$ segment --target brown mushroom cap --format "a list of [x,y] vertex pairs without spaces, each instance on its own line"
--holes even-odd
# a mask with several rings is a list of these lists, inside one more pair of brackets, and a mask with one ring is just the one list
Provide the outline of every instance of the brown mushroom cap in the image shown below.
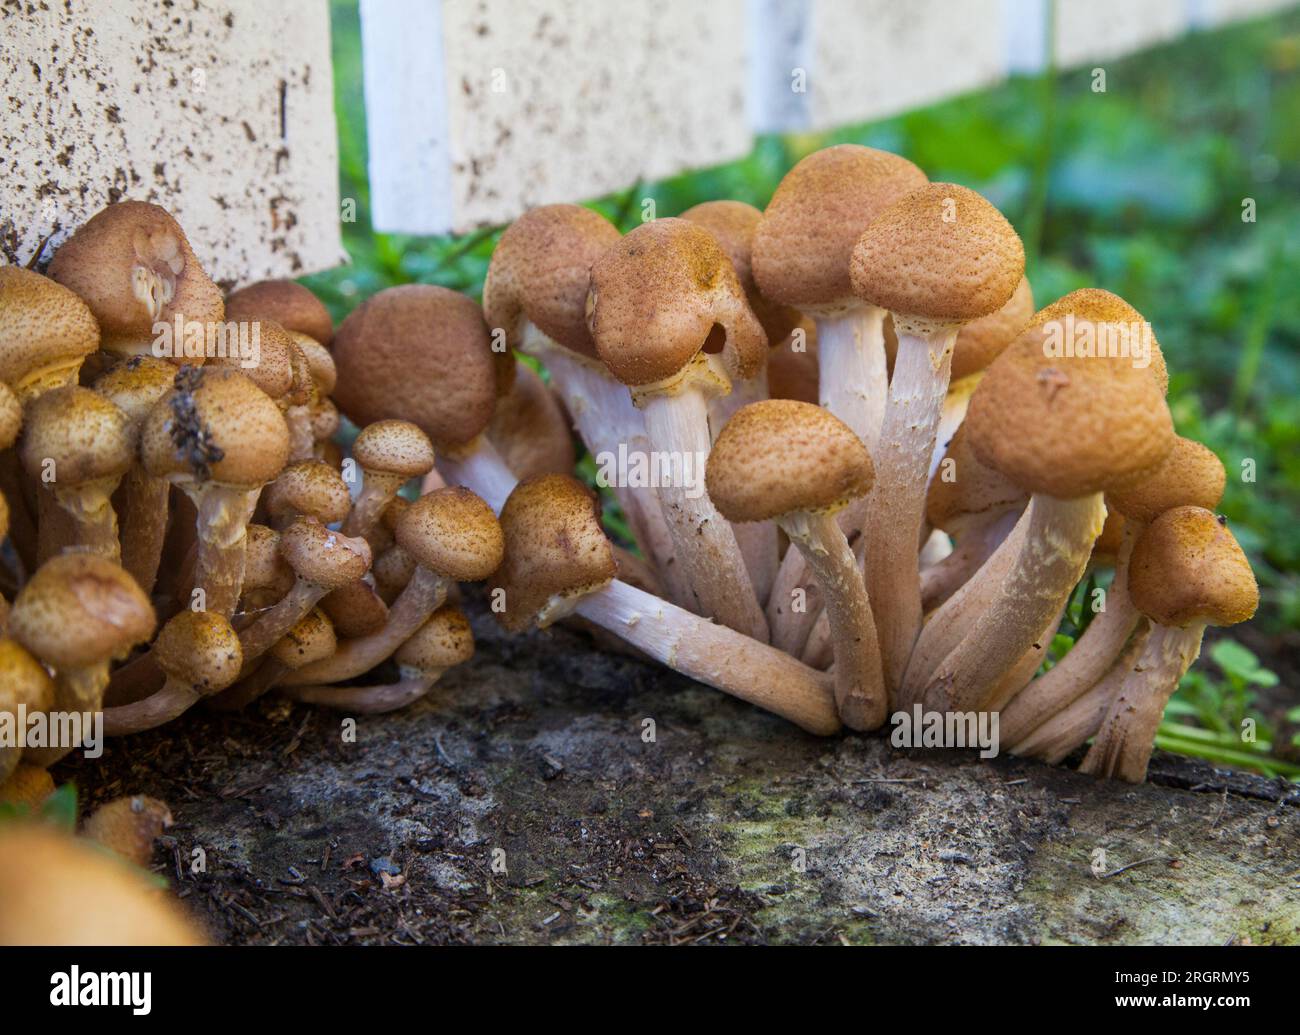
[[1112,566],[1117,560],[1122,549],[1126,528],[1126,520],[1122,514],[1112,506],[1108,506],[1106,518],[1101,531],[1093,545],[1092,562]]
[[9,633],[30,652],[54,669],[87,667],[111,659],[124,657],[133,647],[150,639],[157,624],[153,607],[134,580],[121,567],[101,557],[84,553],[71,553],[52,557],[33,574],[14,601]]
[[768,300],[759,289],[752,270],[752,251],[754,235],[764,214],[755,207],[738,201],[718,200],[699,204],[681,213],[681,218],[701,225],[712,233],[731,261],[751,308],[761,324],[771,346],[779,345],[798,325],[802,317],[800,310]]
[[332,355],[327,347],[305,333],[287,329],[290,337],[303,357],[309,374],[318,394],[325,397],[333,392],[337,382],[337,369]]
[[331,590],[362,578],[371,565],[371,550],[365,540],[342,535],[313,520],[298,520],[282,532],[280,542],[280,553],[294,570],[298,577],[309,583]]
[[1126,361],[1103,358],[1048,358],[1042,329],[1028,329],[995,360],[973,394],[965,422],[971,448],[980,461],[995,468],[1025,490],[1069,499],[1114,487],[1160,462],[1172,447],[1174,437],[1169,412],[1155,379]]
[[444,577],[457,581],[477,581],[485,579],[495,571],[501,562],[504,547],[501,527],[491,509],[480,497],[464,487],[452,486],[426,493],[402,514],[395,530],[396,542],[419,564]]
[[1101,331],[1106,331],[1116,326],[1127,328],[1138,325],[1146,329],[1151,352],[1149,369],[1154,375],[1162,392],[1167,393],[1169,380],[1167,367],[1162,351],[1151,327],[1140,312],[1119,296],[1103,289],[1086,288],[1071,292],[1040,310],[1026,324],[1027,328],[1042,327],[1052,322],[1064,320],[1068,315],[1072,315],[1076,326],[1085,321],[1094,324],[1094,338]]
[[93,385],[93,390],[117,406],[126,415],[135,435],[150,410],[172,390],[176,373],[176,365],[150,356],[136,356],[117,364],[98,378]]
[[278,599],[292,587],[295,577],[292,569],[280,553],[280,533],[262,524],[250,523],[246,529],[246,554],[243,590],[245,594],[265,590]]
[[435,611],[416,632],[395,651],[394,659],[400,666],[424,672],[437,672],[471,660],[474,653],[474,641],[469,621],[458,607],[448,604]]
[[352,638],[370,635],[385,627],[388,619],[388,607],[367,581],[358,580],[331,591],[321,600],[320,607],[333,624],[336,634],[345,638]]
[[949,532],[957,532],[965,518],[1009,509],[1027,502],[1027,493],[997,470],[982,463],[971,448],[964,422],[949,441],[944,460],[952,460],[953,481],[945,480],[946,464],[942,464],[930,484],[926,499],[926,518],[931,525]]
[[47,391],[29,404],[21,448],[24,467],[32,478],[40,479],[45,462],[53,461],[54,485],[76,486],[92,480],[121,477],[129,470],[134,458],[133,442],[126,415],[116,405],[92,390],[74,385]]
[[146,874],[111,854],[45,824],[15,822],[0,839],[0,945],[99,945],[112,946],[203,945],[208,939],[172,899],[151,884]]
[[1024,275],[1024,248],[1014,229],[994,206],[973,190],[954,184],[931,182],[891,204],[865,230],[854,247],[849,269],[854,293],[860,298],[900,316],[942,322],[965,323],[998,311],[1012,298]]
[[270,279],[250,284],[230,294],[225,302],[225,316],[227,321],[246,322],[261,320],[273,320],[287,330],[303,333],[322,345],[328,345],[333,335],[333,322],[327,308],[311,290],[294,281],[285,279]]
[[1165,511],[1180,506],[1194,506],[1213,511],[1221,500],[1226,481],[1226,473],[1220,460],[1210,449],[1198,442],[1179,436],[1167,456],[1152,469],[1108,493],[1107,502],[1127,518],[1148,523]]
[[289,431],[279,407],[247,378],[231,368],[184,368],[176,376],[176,388],[148,414],[141,432],[141,456],[146,469],[154,476],[202,482],[209,481],[252,489],[272,480],[283,469],[289,454]]
[[337,639],[333,625],[320,608],[314,608],[294,625],[287,634],[274,644],[269,652],[270,656],[290,670],[296,670],[318,661],[322,661],[332,656],[337,648]]
[[514,386],[498,407],[489,429],[489,437],[509,469],[519,479],[545,473],[570,473],[574,467],[575,459],[570,423],[555,395],[537,373],[521,363]]
[[338,472],[322,461],[308,460],[289,464],[266,488],[263,496],[269,516],[277,522],[288,520],[299,515],[314,518],[323,524],[339,522],[346,518],[351,505],[351,497],[348,487]]
[[496,616],[509,631],[520,631],[545,618],[544,611],[557,600],[571,600],[603,588],[618,575],[613,549],[600,524],[598,499],[588,488],[569,475],[545,475],[518,483],[505,503],[500,518],[505,540],[505,558],[490,585],[504,590],[505,609]]
[[479,308],[470,298],[434,285],[405,285],[383,290],[360,305],[342,322],[334,338],[333,352],[338,371],[335,400],[341,411],[360,427],[385,419],[408,420],[422,428],[440,452],[453,452],[471,443],[488,426],[497,398],[497,373],[487,326]]
[[25,398],[49,386],[75,380],[75,373],[85,358],[100,348],[100,330],[89,308],[73,291],[49,278],[16,266],[0,266],[0,379],[9,385],[20,398]]
[[837,417],[819,406],[790,400],[768,400],[748,404],[736,412],[724,426],[708,457],[706,473],[707,492],[722,515],[732,522],[765,521],[798,512],[825,512],[837,510],[852,500],[868,494],[876,476],[869,452],[855,433]]
[[246,357],[240,355],[238,350],[229,350],[226,356],[210,356],[206,362],[208,367],[234,369],[245,376],[274,401],[305,402],[305,399],[287,399],[293,394],[295,386],[295,364],[301,364],[305,375],[306,362],[291,336],[276,322],[263,319],[257,323],[258,346],[253,355]]
[[132,795],[113,799],[99,806],[85,821],[82,831],[84,835],[139,866],[146,867],[152,859],[155,840],[175,822],[166,802],[146,795]]
[[6,637],[0,637],[0,713],[7,712],[16,716],[19,705],[25,705],[29,713],[47,711],[54,706],[54,684],[41,664],[16,640]]
[[1250,564],[1226,523],[1204,508],[1180,505],[1161,514],[1146,527],[1134,545],[1129,568],[1129,592],[1135,606],[1159,625],[1182,628],[1197,625],[1227,626],[1252,618],[1259,603],[1259,590]]
[[74,291],[89,307],[99,325],[105,350],[135,352],[154,340],[154,322],[171,323],[178,315],[187,321],[210,322],[223,320],[224,308],[220,290],[206,274],[179,224],[166,210],[146,202],[122,201],[101,210],[60,246],[49,266],[49,276]]
[[219,614],[185,609],[168,621],[159,633],[152,650],[160,668],[169,676],[200,694],[211,694],[231,686],[239,676],[243,661],[242,649],[238,636],[226,619]]
[[1024,276],[1009,300],[995,312],[964,324],[959,331],[954,347],[950,377],[955,381],[986,369],[1001,352],[1019,336],[1034,315],[1032,288]]
[[617,228],[597,212],[574,204],[542,205],[523,214],[505,230],[493,253],[483,288],[483,306],[488,326],[503,330],[510,348],[520,346],[524,318],[549,338],[574,352],[596,358],[596,346],[586,323],[585,310],[591,264],[621,237]]
[[408,479],[425,475],[433,468],[435,461],[434,448],[427,435],[415,424],[402,420],[382,420],[368,425],[359,433],[352,446],[353,457],[363,470],[402,477]]
[[767,346],[766,337],[745,296],[732,264],[714,236],[701,226],[682,219],[664,218],[641,224],[610,248],[593,264],[587,306],[589,324],[601,358],[615,378],[632,387],[665,381],[682,372],[701,351],[707,351],[720,338],[720,357],[731,379],[750,379],[762,368]]
[[805,310],[832,310],[857,304],[849,276],[850,258],[861,233],[889,205],[928,182],[925,174],[910,161],[891,153],[857,145],[845,144],[821,149],[799,161],[783,178],[762,216],[753,241],[753,270],[756,281],[766,299]]

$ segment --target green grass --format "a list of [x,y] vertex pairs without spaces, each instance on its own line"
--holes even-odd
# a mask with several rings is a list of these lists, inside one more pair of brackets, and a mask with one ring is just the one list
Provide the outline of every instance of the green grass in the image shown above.
[[[1081,286],[1102,286],[1125,296],[1153,323],[1171,369],[1170,406],[1179,432],[1209,444],[1228,467],[1228,483],[1221,509],[1255,566],[1264,596],[1252,640],[1277,668],[1300,627],[1300,434],[1300,131],[1300,14],[1293,13],[1183,40],[1107,66],[1107,91],[1093,93],[1090,69],[1021,80],[881,122],[820,134],[762,138],[744,160],[651,183],[590,203],[626,230],[639,219],[643,199],[653,199],[658,215],[673,215],[703,200],[728,197],[763,206],[786,170],[804,154],[832,142],[858,142],[897,151],[916,161],[936,180],[953,180],[981,190],[1002,209],[1027,242],[1029,276],[1040,304]],[[459,238],[418,238],[370,233],[357,13],[354,1],[334,0],[335,87],[340,127],[342,196],[357,201],[358,220],[344,227],[353,265],[305,279],[340,318],[360,300],[388,285],[414,281],[440,284],[478,296],[497,233],[489,230]],[[1294,751],[1286,724],[1300,719],[1255,709],[1258,681],[1240,685],[1241,673],[1219,661],[1217,643],[1208,643],[1206,659],[1190,673],[1172,704],[1162,742],[1177,750],[1242,764],[1238,755]],[[1262,729],[1254,747],[1237,738],[1230,749],[1178,733],[1190,721],[1220,734],[1253,717]],[[1254,207],[1254,222],[1242,220],[1247,198]],[[1283,773],[1282,761],[1255,766]]]

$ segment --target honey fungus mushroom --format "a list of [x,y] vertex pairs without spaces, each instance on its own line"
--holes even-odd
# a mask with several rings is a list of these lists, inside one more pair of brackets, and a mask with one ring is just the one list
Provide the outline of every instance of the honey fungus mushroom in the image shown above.
[[290,279],[271,279],[252,283],[231,293],[225,300],[225,315],[227,320],[234,322],[274,321],[287,331],[300,333],[308,336],[321,345],[328,346],[334,334],[332,318],[323,302],[308,288]]
[[83,362],[100,348],[100,330],[89,308],[73,291],[51,279],[17,266],[0,266],[0,380],[6,383],[22,403],[49,389],[75,384]]

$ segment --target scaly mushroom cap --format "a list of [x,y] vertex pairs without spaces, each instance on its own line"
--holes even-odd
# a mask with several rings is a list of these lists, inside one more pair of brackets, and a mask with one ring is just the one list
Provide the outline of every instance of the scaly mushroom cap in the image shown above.
[[707,460],[706,483],[709,496],[723,516],[733,522],[765,521],[798,512],[831,512],[870,492],[875,476],[872,460],[864,444],[849,427],[828,411],[816,405],[789,400],[769,400],[748,404],[736,412],[724,426]]
[[354,638],[373,634],[385,626],[388,619],[388,607],[366,580],[357,580],[332,591],[321,600],[320,607],[333,624],[336,634],[345,638]]
[[[950,440],[942,463],[928,489],[926,500],[926,518],[931,525],[949,532],[958,531],[964,518],[1007,510],[1027,502],[1027,493],[994,468],[982,463],[971,448],[964,422]],[[945,480],[946,471],[952,471],[953,481]]]
[[147,874],[80,838],[73,837],[44,823],[13,823],[0,838],[0,945],[122,946],[201,945],[209,942],[200,929],[166,893],[151,885]]
[[943,323],[965,323],[996,312],[1012,298],[1024,275],[1024,248],[1014,229],[994,206],[973,190],[954,184],[931,182],[889,205],[864,231],[854,247],[849,270],[854,292],[860,299],[890,311],[898,318],[909,317]]
[[[60,246],[49,266],[49,276],[72,290],[86,302],[99,325],[105,350],[122,353],[143,352],[154,339],[153,326],[156,322],[172,323],[177,316],[204,324],[223,320],[224,308],[220,290],[202,268],[179,224],[166,210],[146,202],[122,201],[101,210]],[[187,361],[177,356],[177,364]]]
[[225,317],[228,322],[249,322],[263,320],[274,321],[288,331],[295,331],[308,336],[322,345],[328,345],[333,335],[333,322],[328,310],[316,295],[303,285],[287,279],[272,279],[253,283],[234,292],[225,300]]
[[208,358],[207,365],[212,368],[228,368],[240,372],[272,399],[278,402],[305,402],[305,398],[288,400],[295,388],[295,364],[302,364],[305,373],[306,363],[290,335],[278,323],[264,319],[257,324],[258,347],[251,356],[241,356],[238,349],[228,350],[226,357],[214,356]]
[[328,348],[309,335],[286,328],[290,337],[298,348],[306,364],[308,372],[317,392],[321,396],[327,396],[333,392],[337,382],[337,370],[333,357]]
[[73,291],[49,278],[16,266],[0,266],[0,378],[23,400],[53,385],[76,383],[76,374],[85,358],[100,348],[100,330],[89,308]]
[[319,608],[315,608],[294,625],[286,635],[270,648],[269,655],[290,670],[296,670],[318,661],[322,661],[332,656],[337,649],[337,638],[332,624]]
[[176,368],[173,364],[150,356],[136,356],[117,364],[94,382],[93,390],[113,404],[126,415],[134,439],[138,438],[139,429],[150,410],[170,392],[174,384]]
[[569,475],[546,475],[518,483],[501,511],[501,524],[505,539],[505,557],[491,585],[504,591],[505,609],[495,615],[508,631],[519,632],[536,623],[545,626],[569,603],[606,586],[618,575],[613,549],[600,524],[598,499],[588,488]]
[[174,390],[149,412],[141,432],[140,456],[149,474],[178,481],[213,482],[252,490],[273,479],[283,469],[289,454],[289,431],[279,407],[250,380],[231,368],[183,368],[176,376]]
[[457,581],[480,581],[491,575],[501,563],[504,546],[501,527],[491,509],[480,497],[464,487],[452,486],[426,493],[402,514],[395,530],[396,543],[420,565],[444,577]]
[[0,450],[11,448],[21,431],[23,417],[22,404],[7,383],[0,379]]
[[360,431],[352,446],[353,457],[363,470],[402,477],[407,479],[424,476],[433,468],[435,460],[434,448],[427,435],[416,424],[401,420],[383,420],[368,425]]
[[340,447],[336,442],[330,441],[340,427],[340,417],[338,409],[330,399],[322,398],[310,409],[312,437],[324,451],[324,457],[332,466],[340,467],[343,459]]
[[761,324],[771,346],[780,345],[798,324],[803,317],[799,310],[767,299],[759,289],[752,270],[752,250],[755,233],[763,215],[756,207],[739,201],[719,200],[699,204],[680,214],[681,218],[697,223],[711,232],[730,259],[751,308]]
[[1027,491],[1045,493],[1065,500],[1118,486],[1162,460],[1172,447],[1174,437],[1169,412],[1156,380],[1124,360],[1101,358],[1048,358],[1043,328],[1027,329],[990,367],[972,397],[965,423],[974,455]]
[[29,713],[44,712],[54,707],[54,684],[44,668],[22,645],[12,638],[4,637],[0,639],[0,713],[9,713],[16,717],[19,705],[25,705]]
[[405,419],[421,427],[441,452],[454,452],[472,442],[488,426],[497,398],[496,370],[487,326],[479,307],[468,297],[434,285],[405,285],[381,291],[360,305],[342,322],[334,338],[333,353],[339,374],[334,398],[341,411],[360,427],[385,419]]
[[255,591],[268,590],[277,598],[287,592],[293,585],[295,576],[292,568],[280,553],[280,533],[264,525],[251,522],[246,529],[246,554],[243,593],[248,594]]
[[362,578],[370,568],[372,558],[369,544],[363,539],[345,536],[313,520],[298,520],[281,533],[280,552],[300,579],[330,591]]
[[1149,522],[1165,511],[1180,506],[1193,506],[1213,511],[1221,501],[1227,474],[1215,453],[1199,442],[1179,436],[1167,456],[1150,471],[1138,476],[1131,482],[1108,492],[1107,502],[1126,517],[1142,522]]
[[239,637],[225,618],[217,614],[186,609],[178,613],[163,626],[153,646],[153,653],[161,669],[170,677],[204,695],[215,693],[233,684],[239,676],[244,661]]
[[892,203],[927,183],[927,177],[916,165],[898,155],[858,145],[846,144],[825,148],[805,157],[785,175],[764,212],[753,241],[753,271],[758,286],[767,299],[807,311],[833,311],[857,305],[849,273],[851,255],[862,232]]
[[1129,592],[1135,606],[1159,625],[1183,628],[1196,625],[1230,626],[1252,618],[1260,601],[1258,587],[1250,564],[1225,522],[1210,511],[1196,506],[1181,506],[1166,511],[1150,523],[1136,541],[1130,561]]
[[399,666],[425,672],[438,672],[469,661],[474,655],[474,641],[469,621],[459,608],[449,604],[436,610],[416,632],[400,646],[393,657]]
[[621,238],[617,228],[597,212],[574,204],[551,204],[532,209],[515,220],[502,235],[492,255],[483,289],[483,308],[489,327],[502,329],[511,348],[519,348],[525,319],[558,344],[593,359],[598,353],[587,324],[585,310],[591,266],[596,259]]
[[1081,325],[1087,322],[1094,341],[1124,330],[1144,334],[1150,348],[1150,370],[1154,375],[1163,393],[1167,393],[1169,380],[1167,366],[1153,329],[1140,312],[1119,296],[1103,289],[1086,288],[1071,292],[1040,310],[1025,326],[1029,328],[1040,327],[1053,323],[1064,322],[1067,316],[1072,316],[1076,334],[1082,333]]
[[129,470],[134,458],[133,442],[126,415],[116,405],[90,389],[69,386],[48,391],[29,404],[21,448],[23,465],[32,478],[41,479],[45,462],[53,461],[53,486],[63,485],[76,486],[95,479],[119,478]]
[[342,521],[348,514],[351,504],[351,497],[348,487],[338,472],[322,461],[308,460],[290,464],[265,488],[264,498],[267,512],[275,522],[288,520],[300,515],[313,518],[325,525]]
[[517,480],[545,473],[570,473],[574,467],[575,457],[570,424],[558,400],[538,374],[521,363],[512,392],[498,406],[489,429],[489,438]]
[[954,347],[950,377],[955,381],[986,369],[1000,353],[1018,337],[1035,314],[1032,290],[1027,279],[1023,277],[1010,299],[996,312],[964,324],[959,331]]
[[35,572],[14,600],[9,633],[34,655],[55,669],[82,668],[125,656],[134,646],[148,641],[157,625],[153,607],[132,577],[119,566],[99,556],[83,553],[70,553],[52,557]]
[[169,807],[161,800],[145,795],[133,795],[113,799],[99,806],[83,823],[82,834],[139,866],[147,867],[152,859],[156,839],[175,823]]
[[587,304],[588,321],[600,356],[615,378],[632,387],[667,381],[684,371],[701,351],[711,351],[717,341],[728,376],[734,380],[752,378],[763,366],[767,344],[766,337],[745,296],[731,262],[714,237],[701,226],[682,219],[664,218],[641,224],[604,253],[593,265]]

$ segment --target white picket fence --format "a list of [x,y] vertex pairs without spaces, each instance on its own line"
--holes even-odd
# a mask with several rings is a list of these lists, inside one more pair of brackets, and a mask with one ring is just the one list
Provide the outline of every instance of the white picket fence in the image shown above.
[[[751,150],[754,133],[821,129],[883,117],[1042,68],[1048,59],[1049,5],[1055,4],[1054,58],[1062,69],[1094,65],[1194,30],[1275,11],[1292,0],[360,0],[373,219],[376,230],[412,233],[459,232],[508,221],[533,204],[594,197],[634,183],[737,158]],[[47,235],[57,239],[107,202],[123,196],[153,200],[174,210],[219,279],[230,281],[313,272],[342,262],[327,0],[200,0],[165,6],[156,0],[72,0],[56,5],[0,5],[0,93],[7,103],[0,118],[0,251],[8,262],[26,262]]]

